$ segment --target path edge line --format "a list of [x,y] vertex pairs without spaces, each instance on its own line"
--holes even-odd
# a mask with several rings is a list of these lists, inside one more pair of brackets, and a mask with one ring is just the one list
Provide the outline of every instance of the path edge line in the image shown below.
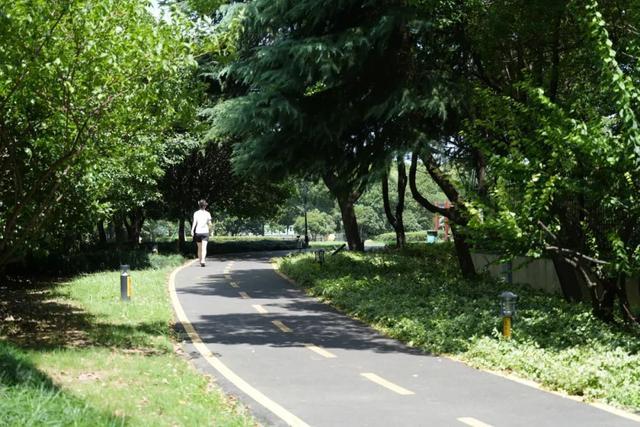
[[206,346],[186,315],[177,295],[175,285],[175,279],[178,273],[184,269],[192,265],[195,261],[192,260],[177,268],[172,271],[169,277],[168,284],[168,288],[171,301],[177,320],[183,327],[195,347],[205,360],[221,375],[258,403],[289,425],[295,427],[309,427],[309,425],[291,413],[245,381],[229,368],[220,360],[212,354]]
[[[545,389],[542,385],[535,381],[519,377],[515,375],[471,365],[462,359],[446,355],[438,355],[437,357],[445,358],[483,372],[497,376],[538,390],[544,392],[585,404],[598,409],[631,421],[640,422],[640,416],[620,408],[601,402],[589,402],[578,396],[573,396],[561,391]],[[275,273],[283,279],[298,288],[304,289],[303,287],[279,270],[276,259],[273,257],[270,263]],[[368,325],[379,333],[386,335],[372,325]],[[326,302],[320,300],[321,303],[326,304]],[[390,338],[398,341],[395,338]]]

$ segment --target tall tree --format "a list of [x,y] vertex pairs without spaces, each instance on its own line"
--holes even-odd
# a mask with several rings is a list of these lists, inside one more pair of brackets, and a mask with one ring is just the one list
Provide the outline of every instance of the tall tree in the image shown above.
[[[229,91],[229,99],[208,112],[212,120],[211,138],[229,140],[235,143],[235,162],[238,167],[271,176],[293,174],[320,177],[338,201],[348,244],[351,249],[363,249],[354,207],[367,185],[373,170],[383,167],[390,152],[400,142],[388,137],[394,119],[419,106],[407,87],[415,69],[409,66],[414,46],[412,32],[423,31],[424,22],[405,1],[330,1],[256,0],[248,3],[245,10],[244,31],[237,60],[221,72],[221,79],[236,92]],[[439,110],[441,103],[421,103],[419,108]],[[430,86],[431,80],[423,75],[422,87]]]
[[[187,39],[173,24],[155,21],[148,11],[146,3],[133,0],[113,1],[109,0],[49,2],[42,0],[3,2],[0,17],[0,201],[0,268],[23,254],[31,243],[38,245],[48,230],[87,223],[94,224],[99,218],[94,210],[113,181],[108,166],[136,152],[141,165],[153,163],[153,146],[161,143],[160,134],[187,100],[181,94],[181,78],[186,70],[194,65]],[[91,220],[69,225],[70,214]]]
[[[488,199],[474,201],[472,223],[483,245],[500,242],[499,248],[513,254],[525,252],[537,256],[552,255],[567,298],[577,298],[577,284],[585,284],[590,290],[594,313],[602,319],[614,320],[616,300],[622,317],[637,322],[629,307],[625,290],[626,276],[640,272],[640,232],[637,172],[640,166],[640,138],[638,118],[637,62],[639,55],[635,25],[640,9],[636,1],[621,6],[616,2],[573,1],[531,5],[519,10],[522,17],[508,22],[510,37],[496,37],[493,42],[508,47],[511,57],[506,59],[504,49],[496,49],[474,39],[478,77],[474,98],[476,115],[465,129],[466,139],[484,153],[490,170]],[[503,15],[505,11],[489,7],[475,18],[473,25],[495,35],[505,30],[491,23],[494,17]],[[541,32],[536,22],[549,30]]]

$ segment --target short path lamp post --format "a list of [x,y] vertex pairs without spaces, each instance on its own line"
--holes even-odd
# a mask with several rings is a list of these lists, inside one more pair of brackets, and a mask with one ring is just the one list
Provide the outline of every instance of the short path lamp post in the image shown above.
[[516,304],[518,297],[517,295],[509,291],[505,291],[499,295],[500,301],[500,313],[502,317],[503,323],[503,337],[510,339],[511,337],[511,324],[512,318],[515,314],[516,310]]
[[132,293],[132,279],[129,273],[129,265],[120,265],[121,272],[120,277],[120,281],[121,301],[129,301]]
[[322,265],[324,264],[325,256],[325,251],[324,249],[320,249],[316,251],[315,252],[315,261]]

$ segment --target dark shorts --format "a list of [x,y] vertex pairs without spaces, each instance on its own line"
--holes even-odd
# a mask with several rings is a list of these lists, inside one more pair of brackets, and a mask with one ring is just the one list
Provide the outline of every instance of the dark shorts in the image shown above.
[[208,241],[208,239],[209,235],[206,233],[196,233],[194,237],[194,241],[197,242]]

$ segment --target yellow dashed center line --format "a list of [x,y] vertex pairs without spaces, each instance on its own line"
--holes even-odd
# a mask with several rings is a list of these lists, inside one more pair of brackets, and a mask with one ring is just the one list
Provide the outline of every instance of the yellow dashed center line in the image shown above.
[[252,305],[252,306],[255,310],[261,314],[266,314],[269,312],[261,305]]
[[306,344],[305,347],[310,350],[326,358],[336,358],[337,356],[330,352],[320,347],[310,344]]
[[282,321],[276,320],[275,320],[271,322],[279,329],[283,332],[288,333],[292,332],[292,330],[281,322]]
[[242,299],[250,299],[250,296],[245,292],[241,291],[240,293],[239,291],[239,294]]
[[464,424],[468,425],[472,427],[494,427],[490,425],[471,417],[459,417],[461,418],[457,418],[457,420]]
[[231,275],[229,274],[225,274],[224,276],[226,280],[231,280]]
[[310,427],[303,421],[297,417],[256,389],[230,369],[208,349],[187,317],[177,295],[175,285],[175,278],[179,271],[193,264],[189,263],[173,271],[170,276],[169,281],[169,290],[172,304],[176,311],[176,315],[178,319],[182,324],[198,352],[203,355],[206,361],[223,376],[231,382],[237,387],[256,401],[281,419],[288,425],[295,427]]
[[392,391],[401,395],[411,395],[415,394],[415,393],[384,379],[377,375],[372,373],[361,373],[361,376],[365,377],[371,381],[380,385]]
[[232,281],[231,280],[230,285],[231,287],[235,288],[239,288],[239,286],[236,282]]

